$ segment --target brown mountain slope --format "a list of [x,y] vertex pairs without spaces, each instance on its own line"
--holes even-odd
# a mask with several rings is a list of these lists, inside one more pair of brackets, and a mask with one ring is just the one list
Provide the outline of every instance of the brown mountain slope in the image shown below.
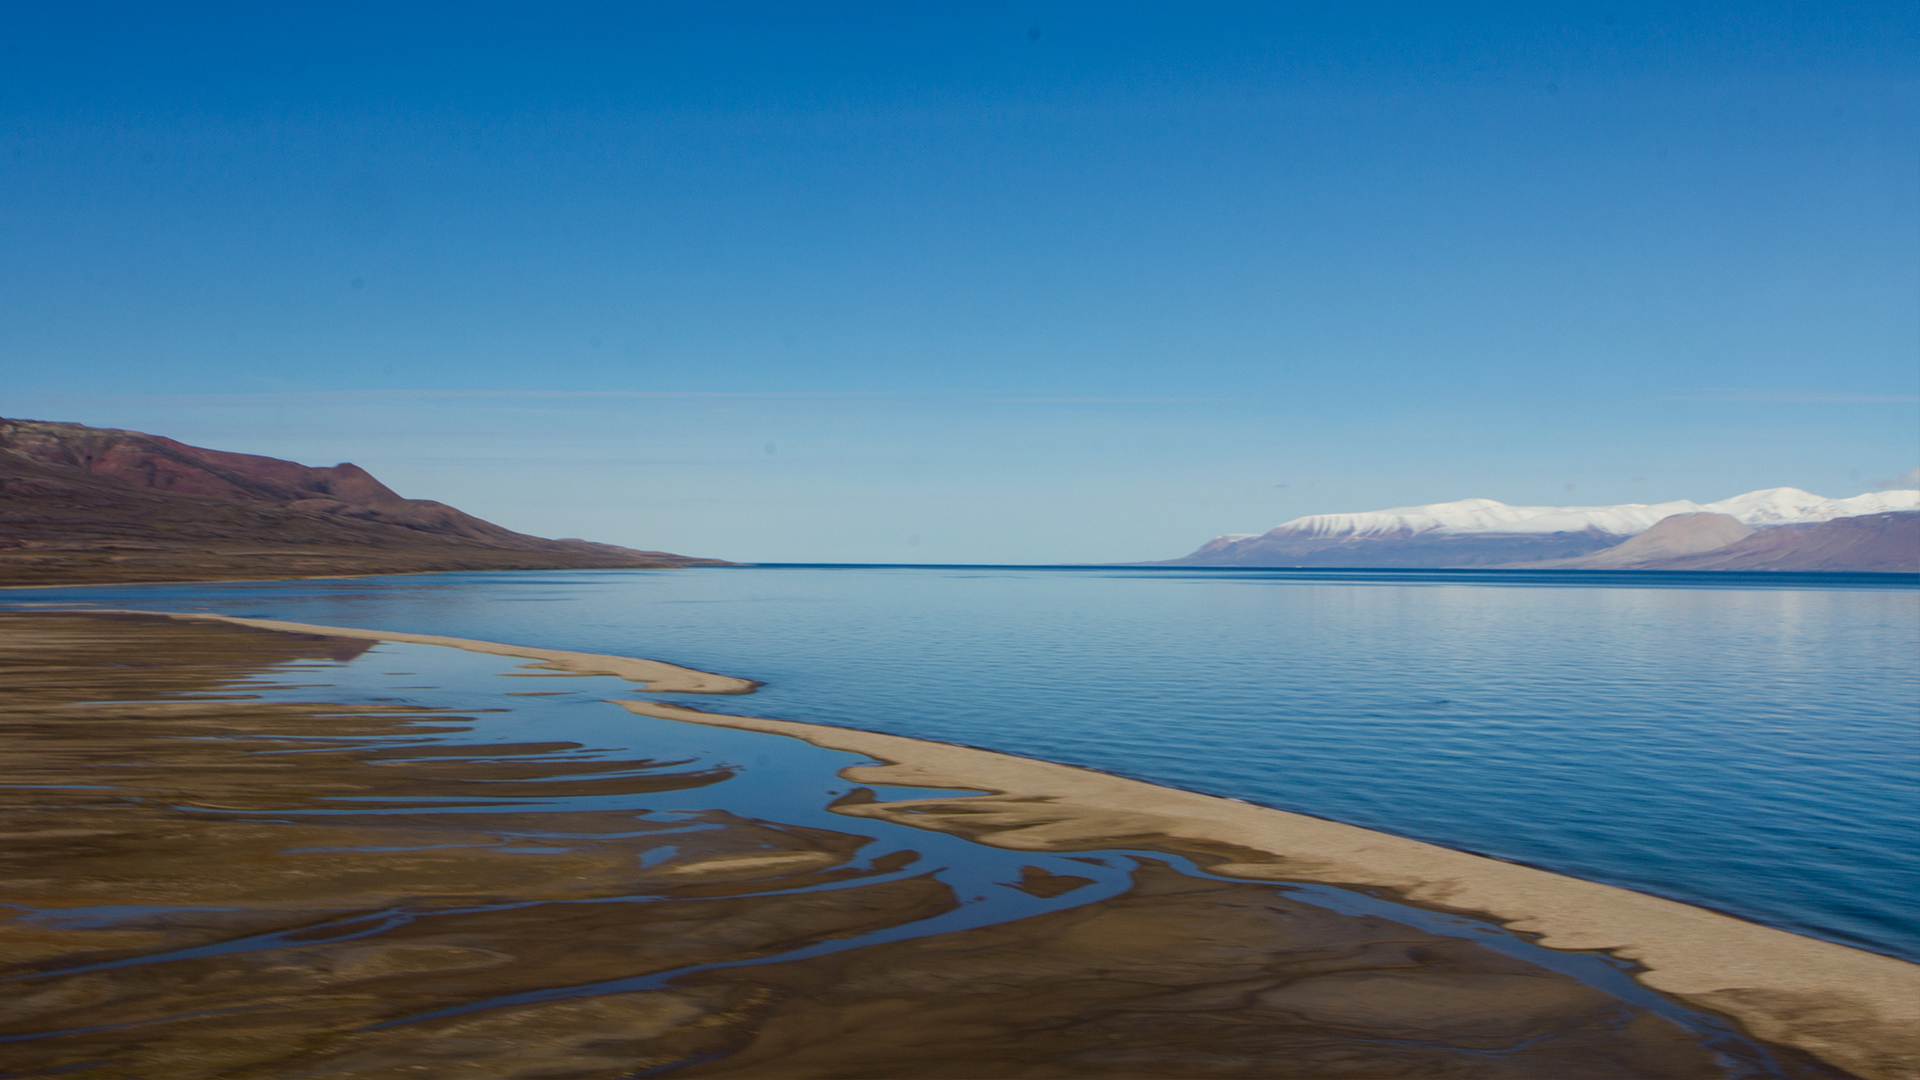
[[1719,549],[1642,564],[1645,568],[1683,570],[1864,571],[1920,573],[1920,510],[1839,518],[1809,526],[1767,529]]
[[1756,531],[1730,515],[1703,512],[1671,515],[1657,522],[1653,526],[1615,546],[1576,558],[1511,564],[1517,568],[1640,569],[1659,567],[1672,558],[1716,550],[1754,535]]
[[453,570],[658,567],[722,563],[578,540],[554,540],[517,533],[434,501],[405,499],[353,464],[315,468],[273,458],[205,449],[142,433],[69,424],[0,419],[0,585],[21,585],[426,572]]

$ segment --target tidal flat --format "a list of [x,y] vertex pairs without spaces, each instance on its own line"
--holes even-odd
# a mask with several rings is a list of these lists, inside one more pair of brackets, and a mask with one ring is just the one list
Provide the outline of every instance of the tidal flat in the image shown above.
[[872,752],[714,725],[778,724],[638,699],[629,680],[502,647],[533,665],[432,644],[149,616],[38,612],[0,615],[0,716],[9,752],[0,794],[0,911],[0,1075],[100,1077],[1447,1077],[1820,1077],[1901,1075],[1885,1039],[1837,1065],[1833,1030],[1798,1046],[1757,1040],[1734,1015],[1647,990],[1631,965],[1597,951],[1552,949],[1443,905],[1406,905],[1406,889],[1317,885],[1306,869],[1227,838],[1112,827],[1032,833],[1084,815],[1065,797],[1023,794],[994,776],[936,770]]

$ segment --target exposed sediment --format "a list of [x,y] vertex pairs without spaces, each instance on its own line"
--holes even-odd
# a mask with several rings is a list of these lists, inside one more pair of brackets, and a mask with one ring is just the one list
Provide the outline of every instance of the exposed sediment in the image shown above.
[[819,745],[871,755],[890,764],[847,770],[857,782],[989,791],[969,797],[842,805],[839,811],[954,832],[996,846],[1035,851],[1077,850],[1100,845],[1153,848],[1191,854],[1221,875],[1385,888],[1412,903],[1479,914],[1555,949],[1604,951],[1643,966],[1640,982],[1692,1004],[1735,1017],[1762,1039],[1800,1048],[1870,1080],[1902,1080],[1920,1075],[1920,966],[1761,925],[1669,900],[1309,816],[1178,790],[1075,767],[905,737],[766,718],[719,715],[656,702],[621,702],[630,710],[647,715],[787,735]]
[[152,616],[191,621],[210,621],[286,633],[320,635],[336,638],[366,641],[387,641],[444,646],[480,653],[535,660],[535,664],[523,665],[583,675],[608,675],[637,683],[650,692],[710,694],[748,694],[760,683],[654,660],[505,644],[445,636],[324,626],[293,622],[199,613],[190,614],[104,609],[92,609],[99,614]]
[[[1706,1078],[1726,1072],[1689,1032],[1581,984],[1462,939],[1321,909],[1259,882],[1208,881],[1147,864],[1126,894],[1008,922],[799,959],[705,971],[653,988],[542,1000],[511,995],[764,956],[951,911],[960,901],[937,879],[856,866],[862,819],[886,820],[1030,852],[1122,847],[1187,855],[1230,877],[1371,886],[1432,907],[1489,914],[1560,949],[1605,949],[1647,965],[1646,984],[1741,1022],[1779,1047],[1782,1077],[1833,1079],[1840,1069],[1875,1080],[1913,1075],[1901,1027],[1913,1014],[1914,967],[1645,896],[1334,823],[1029,759],[893,736],[625,700],[636,714],[787,735],[890,762],[847,770],[857,782],[989,791],[987,795],[887,803],[842,799],[845,833],[709,814],[696,832],[673,827],[674,857],[650,862],[663,827],[618,811],[391,813],[412,800],[539,786],[551,796],[678,789],[710,782],[700,770],[615,772],[572,759],[572,743],[425,747],[460,716],[443,709],[219,700],[234,675],[298,656],[346,660],[376,640],[442,645],[535,661],[543,672],[618,675],[658,692],[743,693],[755,684],[657,662],[445,638],[221,616],[0,614],[10,797],[0,802],[0,901],[36,912],[146,904],[155,912],[99,926],[26,914],[0,922],[0,959],[30,978],[0,982],[0,1035],[91,1027],[109,1013],[120,1027],[8,1044],[9,1064],[82,1077],[625,1077],[647,1068],[712,1077],[1219,1077]],[[278,932],[276,945],[98,969],[99,964]],[[1068,897],[1086,881],[1030,866],[1003,887]],[[418,733],[394,750],[339,743],[340,736]],[[447,1006],[488,1002],[486,1009],[417,1019]],[[385,814],[339,814],[342,796]]]

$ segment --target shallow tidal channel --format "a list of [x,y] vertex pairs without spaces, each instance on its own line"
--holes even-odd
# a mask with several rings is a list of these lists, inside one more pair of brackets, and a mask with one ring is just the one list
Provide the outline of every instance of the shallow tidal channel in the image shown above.
[[985,748],[1311,815],[1667,898],[1855,948],[1920,962],[1920,850],[1913,825],[1920,800],[1920,585],[1912,575],[1249,571],[952,567],[757,567],[670,571],[541,571],[9,591],[0,607],[38,604],[213,613],[496,641],[658,659],[766,683],[750,699],[757,714]]
[[783,737],[637,716],[609,701],[646,696],[619,678],[568,674],[441,646],[355,641],[140,616],[0,613],[0,732],[9,748],[0,788],[0,1076],[147,1077],[871,1077],[1108,1076],[1825,1077],[1844,1075],[1639,986],[1627,966],[1604,955],[1548,950],[1490,924],[1349,889],[1220,878],[1178,850],[1135,847],[1056,853],[1005,850],[948,833],[835,812],[836,805],[927,797],[927,789],[856,786],[838,774],[869,759]]

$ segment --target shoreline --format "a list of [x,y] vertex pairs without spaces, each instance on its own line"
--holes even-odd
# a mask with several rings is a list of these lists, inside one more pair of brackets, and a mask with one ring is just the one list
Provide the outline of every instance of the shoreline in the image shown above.
[[[1311,574],[1379,575],[1386,581],[1397,575],[1439,574],[1522,574],[1536,572],[1527,566],[1470,567],[1337,567],[1169,565],[1163,563],[1053,564],[786,563],[729,562],[722,564],[665,565],[650,567],[579,567],[503,568],[479,570],[407,570],[233,578],[194,578],[128,581],[124,580],[0,585],[0,591],[35,591],[57,589],[113,588],[176,585],[269,583],[289,581],[324,581],[466,573],[542,573],[560,571],[703,569],[873,569],[1085,571],[1146,570],[1221,572],[1281,572]],[[1920,589],[1920,571],[1850,570],[1539,568],[1538,573],[1592,575],[1596,578],[1667,575],[1703,580],[1740,575],[1746,584],[1766,584],[1771,579],[1794,583],[1823,584],[1822,580],[1845,577],[1872,579],[1880,583]]]
[[125,581],[108,580],[85,582],[63,582],[51,584],[0,584],[0,591],[17,590],[34,591],[56,589],[117,588],[175,585],[268,583],[291,581],[355,580],[378,577],[418,576],[463,573],[541,573],[561,571],[698,569],[749,567],[757,564],[728,563],[718,566],[698,564],[689,566],[675,565],[620,567],[515,567],[476,570],[408,570],[234,578],[197,578]]
[[266,630],[364,640],[387,641],[444,646],[472,652],[533,660],[537,662],[521,666],[586,675],[613,676],[641,684],[648,692],[732,695],[751,693],[761,683],[654,660],[513,645],[447,636],[370,630],[214,614],[162,612],[128,609],[64,609],[75,614],[158,616],[178,620],[214,621]]
[[349,574],[303,575],[261,578],[201,578],[134,581],[66,582],[52,584],[24,585],[15,584],[0,585],[0,590],[32,590],[133,587],[140,586],[208,584],[258,583],[285,581],[331,580],[352,580],[370,577],[408,576],[417,574],[444,573],[448,571],[405,571],[388,574]]
[[[636,715],[788,736],[822,747],[868,755],[886,763],[842,770],[854,782],[974,791],[986,794],[880,803],[843,798],[834,811],[959,835],[1010,850],[1069,851],[1098,846],[1160,848],[1203,861],[1211,872],[1242,879],[1309,882],[1385,890],[1412,906],[1477,915],[1553,949],[1603,952],[1641,965],[1635,980],[1693,1006],[1732,1016],[1760,1039],[1800,1049],[1868,1080],[1920,1078],[1920,966],[1658,897],[1323,819],[1016,755],[829,725],[715,713],[658,702],[617,700]],[[206,614],[87,608],[69,613],[142,615],[340,638],[429,644],[535,661],[526,667],[623,678],[655,693],[746,694],[759,683],[657,661],[446,637]]]
[[950,744],[818,724],[712,713],[663,703],[620,701],[640,715],[784,735],[829,748],[867,754],[889,763],[843,770],[855,782],[987,792],[959,798],[840,804],[841,813],[960,833],[977,842],[1019,850],[1058,852],[1105,846],[1162,847],[1193,858],[1221,876],[1384,890],[1410,906],[1481,917],[1554,950],[1603,952],[1641,966],[1634,979],[1686,1003],[1736,1018],[1756,1037],[1803,1050],[1870,1080],[1920,1077],[1920,965],[1762,925],[1680,902],[1324,819],[1072,766]]

